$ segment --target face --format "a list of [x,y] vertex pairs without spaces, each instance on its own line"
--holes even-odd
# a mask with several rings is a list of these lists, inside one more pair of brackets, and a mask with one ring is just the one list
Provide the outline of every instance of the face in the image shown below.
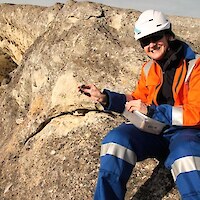
[[170,37],[162,33],[157,33],[150,36],[144,38],[140,40],[141,45],[144,49],[145,53],[151,58],[155,60],[161,60],[164,56],[166,52],[169,47],[168,41]]

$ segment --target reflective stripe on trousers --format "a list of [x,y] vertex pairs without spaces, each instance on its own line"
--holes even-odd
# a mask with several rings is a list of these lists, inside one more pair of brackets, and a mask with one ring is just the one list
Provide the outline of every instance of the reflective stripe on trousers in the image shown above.
[[177,178],[177,176],[178,176],[183,173],[191,172],[197,170],[195,171],[200,171],[200,157],[190,156],[187,156],[180,158],[175,161],[172,165],[172,167],[171,172],[174,179],[175,182]]
[[125,195],[127,182],[137,161],[143,160],[149,157],[157,157],[166,156],[168,153],[168,146],[167,141],[165,138],[151,134],[147,134],[142,132],[136,128],[131,124],[127,124],[123,123],[123,124],[109,132],[102,142],[100,162],[100,167],[96,189],[94,199],[97,200],[123,200]]
[[180,130],[170,138],[170,146],[169,144],[170,153],[165,163],[166,167],[170,169],[172,173],[173,177],[181,196],[183,200],[199,200],[200,198],[200,130],[194,129],[183,129],[181,130]]
[[103,144],[101,147],[101,156],[110,155],[114,156],[127,162],[133,165],[135,165],[137,160],[136,155],[134,152],[127,148],[122,146],[123,145],[121,145],[111,142],[112,143]]

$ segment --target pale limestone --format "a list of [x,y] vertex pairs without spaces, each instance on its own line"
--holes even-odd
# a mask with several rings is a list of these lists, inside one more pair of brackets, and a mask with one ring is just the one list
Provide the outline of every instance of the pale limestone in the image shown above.
[[[0,56],[1,60],[0,69],[0,108],[1,114],[0,131],[1,135],[0,148],[0,199],[29,199],[84,200],[92,199],[95,187],[99,164],[100,142],[107,132],[125,120],[117,113],[106,113],[102,111],[102,107],[78,92],[78,85],[88,83],[94,83],[101,89],[106,88],[120,92],[131,92],[137,83],[142,63],[147,59],[139,44],[133,38],[133,27],[136,19],[140,13],[138,11],[115,8],[96,3],[68,1],[65,5],[57,4],[49,8],[36,6],[8,5],[0,5],[1,16],[0,21]],[[158,167],[158,161],[153,158],[137,164],[128,184],[128,190],[126,199],[142,200],[179,199],[179,195],[172,183],[171,175],[166,172],[162,166]],[[200,19],[187,18],[170,16],[176,34],[190,43],[195,50],[200,51],[199,33]]]

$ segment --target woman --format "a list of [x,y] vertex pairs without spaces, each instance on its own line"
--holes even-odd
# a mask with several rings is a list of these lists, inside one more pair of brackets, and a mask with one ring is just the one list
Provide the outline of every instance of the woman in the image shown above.
[[[130,95],[121,94],[106,90],[102,92],[92,84],[80,87],[80,91],[86,94],[92,99],[101,103],[105,109],[121,113],[126,109],[131,112],[137,110],[144,114],[164,123],[170,127],[159,135],[144,132],[138,129],[132,124],[123,123],[118,127],[109,132],[102,142],[99,175],[94,200],[120,200],[124,199],[126,188],[126,184],[131,174],[136,162],[149,158],[155,158],[165,160],[165,165],[172,173],[173,177],[181,196],[185,200],[200,200],[200,97],[200,59],[195,59],[197,56],[187,44],[177,39],[172,31],[171,24],[166,17],[161,12],[153,10],[147,10],[142,13],[135,24],[135,39],[139,41],[143,49],[151,60],[143,65],[141,75],[136,90]],[[188,64],[192,62],[195,64]]]

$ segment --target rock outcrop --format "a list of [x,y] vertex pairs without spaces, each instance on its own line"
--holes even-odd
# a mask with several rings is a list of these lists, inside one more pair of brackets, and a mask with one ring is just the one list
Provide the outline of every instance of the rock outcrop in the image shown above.
[[[120,92],[131,92],[135,86],[142,63],[147,59],[138,43],[133,38],[133,26],[140,12],[133,10],[115,8],[96,3],[68,1],[64,4],[56,4],[51,7],[46,7],[4,4],[0,5],[1,16],[0,21],[0,45],[2,61],[0,68],[0,109],[1,113],[0,132],[1,136],[0,147],[0,198],[17,200],[36,199],[72,199],[77,200],[92,199],[96,181],[99,163],[100,142],[109,130],[118,125],[124,120],[121,116],[115,113],[107,113],[103,111],[101,106],[90,100],[77,92],[77,87],[83,83],[94,83],[100,88],[107,88]],[[179,195],[173,185],[171,176],[155,159],[150,159],[143,162],[138,163],[128,184],[128,190],[126,199],[155,199],[178,199]],[[196,51],[200,50],[199,19],[170,16],[176,34],[190,43]]]

